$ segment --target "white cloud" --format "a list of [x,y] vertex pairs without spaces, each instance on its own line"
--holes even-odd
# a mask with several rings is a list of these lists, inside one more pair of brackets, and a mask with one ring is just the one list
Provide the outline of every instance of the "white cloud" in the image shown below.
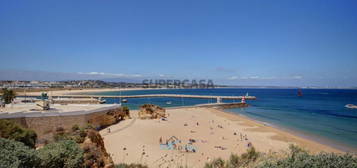
[[232,76],[227,79],[229,80],[235,80],[239,78],[236,76]]
[[267,76],[260,76],[254,75],[256,76],[244,76],[242,77],[232,76],[227,79],[231,80],[235,80],[239,79],[244,80],[279,80],[296,79],[302,79],[303,77],[299,75],[296,75],[287,77],[283,77]]
[[105,73],[101,72],[90,72],[88,73],[79,73],[82,74],[95,75],[105,75]]
[[117,73],[112,73],[96,72],[78,72],[78,74],[85,75],[101,76],[106,77],[142,77],[142,75],[140,74],[124,74],[120,73],[116,74]]
[[262,77],[256,76],[250,76],[249,79],[260,79]]
[[261,79],[274,79],[274,77],[267,77],[253,76],[250,76],[246,77],[240,77],[240,79],[250,79],[254,80]]
[[293,79],[302,79],[303,77],[304,76],[296,75],[291,77]]

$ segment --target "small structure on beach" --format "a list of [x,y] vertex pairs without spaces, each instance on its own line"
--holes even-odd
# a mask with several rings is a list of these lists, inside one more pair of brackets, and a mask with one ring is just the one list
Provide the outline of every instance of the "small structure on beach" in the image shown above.
[[37,106],[41,107],[42,110],[49,110],[50,108],[50,104],[49,100],[43,100],[35,102]]
[[140,105],[140,110],[138,114],[138,115],[140,119],[153,119],[166,118],[166,110],[163,108],[159,106],[152,104],[145,104],[141,106]]
[[46,92],[43,92],[41,95],[41,101],[36,102],[36,105],[42,108],[42,110],[49,110],[50,108],[50,101],[48,100],[48,96]]

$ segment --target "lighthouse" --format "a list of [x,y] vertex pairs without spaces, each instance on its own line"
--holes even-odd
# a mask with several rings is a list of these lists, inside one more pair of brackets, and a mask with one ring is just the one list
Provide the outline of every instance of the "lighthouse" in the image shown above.
[[241,103],[245,104],[246,103],[245,100],[245,96],[242,96]]

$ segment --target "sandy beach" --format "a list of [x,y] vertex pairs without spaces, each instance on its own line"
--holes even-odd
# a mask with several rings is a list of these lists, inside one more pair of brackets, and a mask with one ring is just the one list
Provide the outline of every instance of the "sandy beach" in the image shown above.
[[[257,151],[264,152],[278,152],[288,149],[289,144],[296,144],[313,152],[318,152],[322,151],[331,152],[342,152],[331,147],[317,143],[313,141],[296,136],[286,131],[280,130],[241,116],[224,112],[220,110],[211,108],[187,107],[183,108],[177,108],[167,109],[168,116],[167,121],[153,120],[144,120],[136,119],[137,111],[131,111],[132,119],[126,120],[110,127],[110,134],[108,129],[100,131],[104,138],[105,146],[107,150],[112,156],[115,163],[140,163],[148,165],[150,167],[175,167],[180,166],[199,167],[203,167],[205,163],[219,157],[227,160],[231,153],[239,154],[244,153],[247,149],[249,144],[253,145]],[[176,150],[169,150],[164,143],[171,138],[177,138]],[[190,149],[195,149],[195,152],[185,152],[185,146],[189,146]],[[164,145],[160,145],[160,137]],[[189,144],[190,140],[194,143]]]

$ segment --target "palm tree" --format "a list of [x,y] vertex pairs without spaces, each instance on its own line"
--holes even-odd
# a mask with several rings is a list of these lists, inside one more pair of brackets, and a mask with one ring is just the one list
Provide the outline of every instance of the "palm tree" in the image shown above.
[[16,96],[14,91],[12,90],[8,90],[7,88],[3,88],[2,91],[1,101],[2,100],[3,100],[5,104],[9,104],[14,100]]

